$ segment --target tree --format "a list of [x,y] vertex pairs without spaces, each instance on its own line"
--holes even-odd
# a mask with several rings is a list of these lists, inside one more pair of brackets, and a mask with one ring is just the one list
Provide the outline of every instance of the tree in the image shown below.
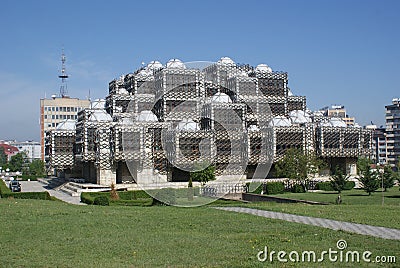
[[198,181],[202,183],[203,185],[209,181],[214,180],[215,180],[215,166],[208,164],[210,163],[204,162],[202,163],[197,163],[195,166],[195,171],[190,172],[190,179],[193,181]]
[[372,163],[373,162],[369,159],[364,157],[360,157],[359,159],[358,157],[357,164],[357,171],[360,176],[361,174],[361,173],[367,169]]
[[335,170],[332,176],[330,181],[332,188],[340,194],[345,188],[346,183],[348,182],[349,176],[345,174],[339,166],[336,166]]
[[17,153],[16,155],[12,156],[9,162],[9,167],[10,171],[14,172],[17,171],[21,171],[25,162],[25,160],[26,156],[24,152],[20,152],[22,153]]
[[45,173],[45,165],[43,161],[38,159],[34,159],[29,165],[29,173],[30,175],[39,176],[43,176]]
[[286,151],[286,152],[284,157],[275,165],[276,169],[276,175],[279,177],[285,177],[292,180],[296,181],[304,187],[307,192],[308,185],[312,175],[316,174],[321,168],[324,162],[317,158],[313,155],[309,155],[303,154],[302,150],[294,149],[290,149]]
[[4,151],[4,148],[2,147],[0,147],[0,167],[3,167],[4,170],[4,168],[7,163],[7,156]]
[[385,165],[387,166],[384,166],[384,173],[382,174],[383,178],[383,186],[385,193],[389,187],[390,188],[394,186],[394,182],[397,177],[397,175],[392,169],[389,165]]
[[360,181],[362,185],[362,189],[370,195],[379,188],[380,181],[379,180],[379,176],[378,172],[374,171],[372,171],[370,163],[372,162],[369,159],[365,158],[360,158],[357,163],[357,165],[359,176],[359,181]]

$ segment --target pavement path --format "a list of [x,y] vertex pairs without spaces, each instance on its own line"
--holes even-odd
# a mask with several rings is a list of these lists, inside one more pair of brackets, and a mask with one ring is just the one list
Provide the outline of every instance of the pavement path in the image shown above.
[[244,213],[250,214],[273,219],[276,219],[305,224],[327,228],[335,230],[341,230],[354,233],[388,239],[395,240],[400,240],[400,230],[391,228],[382,227],[339,221],[327,219],[296,215],[284,213],[240,207],[215,207],[216,209],[235,212]]
[[41,183],[37,181],[20,181],[21,187],[22,192],[39,192],[48,191],[50,195],[55,197],[65,202],[77,205],[87,205],[85,204],[80,202],[80,197],[74,197],[68,194],[58,190],[50,189],[44,184]]

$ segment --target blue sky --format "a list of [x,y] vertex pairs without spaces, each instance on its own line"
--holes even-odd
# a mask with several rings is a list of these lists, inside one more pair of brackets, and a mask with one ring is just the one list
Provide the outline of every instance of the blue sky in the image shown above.
[[92,98],[104,98],[108,91],[108,81],[139,68],[141,63],[156,59],[164,63],[171,58],[178,58],[184,61],[216,61],[223,56],[228,56],[237,62],[255,65],[264,62],[276,70],[289,72],[289,85],[295,95],[306,95],[309,108],[314,109],[333,104],[343,104],[359,123],[364,125],[372,121],[377,124],[384,124],[384,105],[389,104],[393,97],[400,97],[398,78],[400,74],[400,33],[400,1],[337,0],[297,1],[280,0],[266,1],[62,1],[13,1],[3,0],[0,11],[0,104],[3,111],[0,115],[0,139],[39,140],[39,99],[59,91],[60,54],[63,45],[67,56],[68,90],[72,97],[86,98],[90,89]]

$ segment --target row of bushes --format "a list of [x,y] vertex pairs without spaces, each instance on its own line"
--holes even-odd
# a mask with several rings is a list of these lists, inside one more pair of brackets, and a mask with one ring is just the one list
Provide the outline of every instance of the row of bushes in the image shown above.
[[31,199],[50,200],[54,200],[54,198],[52,198],[48,192],[12,192],[7,186],[4,181],[0,179],[0,194],[1,198],[6,198],[25,199]]
[[[295,184],[290,187],[287,189],[285,189],[285,184],[282,182],[268,182],[260,185],[254,191],[250,192],[256,194],[260,194],[262,193],[270,195],[277,194],[281,194],[285,192],[300,193],[304,193],[305,189],[303,185],[299,184]],[[316,184],[315,189],[317,190],[330,191],[334,191],[333,186],[332,188],[331,182],[327,181],[329,182],[320,182]],[[345,185],[344,190],[350,190],[354,188],[355,186],[355,182],[353,181],[347,181]],[[248,188],[250,184],[248,182],[247,186]]]
[[81,202],[91,205],[101,205],[106,206],[111,205],[134,206],[151,206],[153,203],[153,198],[144,191],[141,190],[137,191],[128,191],[118,192],[119,200],[112,200],[110,196],[110,192],[96,192],[92,193],[86,192],[81,193]]
[[[301,193],[305,192],[305,189],[303,185],[297,184],[292,185],[289,189],[285,189],[285,184],[282,182],[267,182],[269,183],[264,183],[260,185],[254,190],[250,193],[259,194],[263,193],[270,195],[277,194],[281,194],[285,192]],[[247,183],[247,187],[249,187],[250,183]]]
[[[316,190],[331,191],[335,191],[332,186],[331,182],[327,181],[328,182],[320,182],[316,184]],[[355,186],[355,182],[353,181],[347,181],[344,186],[344,190],[350,190],[354,188]]]

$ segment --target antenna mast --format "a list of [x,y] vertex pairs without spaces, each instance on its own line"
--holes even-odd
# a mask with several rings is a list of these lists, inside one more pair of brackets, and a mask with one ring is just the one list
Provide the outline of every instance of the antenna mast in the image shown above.
[[60,95],[62,97],[66,97],[68,93],[67,89],[67,85],[66,80],[69,76],[66,73],[65,63],[66,61],[66,57],[64,53],[64,49],[62,49],[62,54],[61,59],[62,65],[61,74],[57,77],[61,78]]

